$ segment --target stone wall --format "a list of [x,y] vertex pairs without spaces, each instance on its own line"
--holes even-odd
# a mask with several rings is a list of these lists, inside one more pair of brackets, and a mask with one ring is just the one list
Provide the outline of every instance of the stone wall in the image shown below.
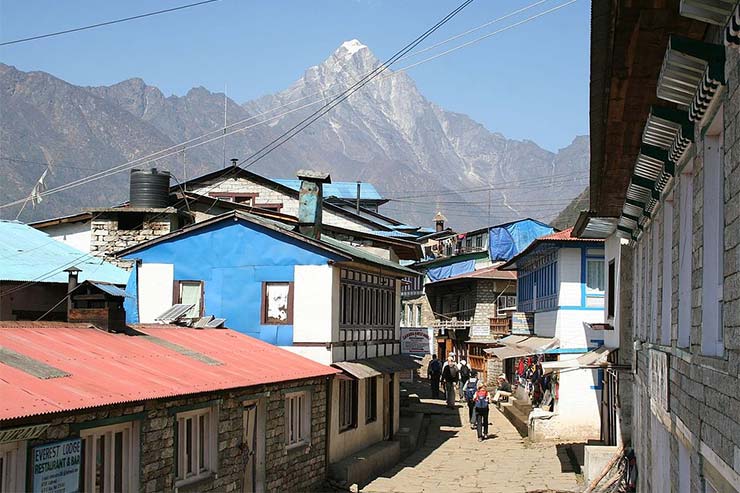
[[[139,413],[142,417],[140,421],[139,491],[148,493],[175,490],[175,419],[174,408],[208,403],[218,399],[218,434],[217,438],[218,464],[216,474],[178,489],[182,491],[215,492],[241,491],[244,472],[243,454],[241,449],[243,430],[243,403],[252,399],[262,399],[264,416],[265,458],[264,482],[266,491],[309,491],[317,488],[325,480],[326,426],[326,379],[318,378],[212,393],[200,394],[196,397],[152,400],[129,405],[111,406],[81,412],[56,414],[52,417],[38,417],[2,423],[9,428],[30,424],[51,423],[39,438],[28,443],[28,447],[78,436],[74,426]],[[285,445],[285,392],[298,389],[311,391],[311,445],[288,450]]]
[[[724,129],[724,276],[722,306],[724,353],[720,356],[702,355],[703,255],[704,145],[702,128],[697,123],[693,151],[693,197],[682,197],[676,179],[673,187],[674,212],[673,221],[672,270],[673,288],[670,293],[662,293],[663,230],[659,230],[659,262],[654,266],[650,250],[642,255],[635,273],[641,276],[644,289],[635,292],[634,329],[643,349],[637,352],[634,394],[633,437],[640,470],[640,491],[657,491],[669,480],[668,487],[678,492],[681,481],[681,470],[689,470],[690,491],[703,491],[705,478],[710,478],[719,491],[736,491],[731,484],[740,485],[740,319],[740,121],[738,117],[740,110],[740,53],[734,49],[726,49],[727,58],[725,72],[729,82],[719,97],[723,107]],[[690,347],[682,348],[677,345],[678,321],[678,258],[680,231],[680,205],[688,200],[693,204],[693,246]],[[669,364],[669,410],[661,410],[650,387],[650,352],[667,353]],[[663,296],[671,296],[671,344],[666,346],[649,336],[652,291],[658,292],[657,314],[659,335]],[[669,457],[662,456],[663,451],[651,440],[663,437],[667,432],[670,445]],[[668,480],[656,473],[665,462],[673,465]],[[653,234],[651,224],[637,245],[646,245]],[[631,292],[632,285],[621,286],[622,298]],[[657,285],[652,286],[652,269],[658,269]],[[681,465],[679,459],[682,455],[689,462]],[[722,43],[716,31],[714,42]],[[655,216],[662,217],[662,205]]]
[[128,230],[119,228],[118,216],[107,217],[103,216],[91,221],[90,253],[123,268],[129,269],[132,265],[132,261],[118,259],[114,257],[115,253],[125,248],[139,244],[152,239],[169,233],[177,228],[177,215],[172,213],[167,214],[145,213],[141,224],[141,228]]

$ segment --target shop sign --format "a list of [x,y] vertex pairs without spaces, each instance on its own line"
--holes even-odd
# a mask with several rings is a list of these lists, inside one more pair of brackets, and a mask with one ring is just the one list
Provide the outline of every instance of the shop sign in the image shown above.
[[0,430],[0,444],[16,441],[21,441],[35,439],[45,430],[49,427],[49,424],[40,424],[38,425],[34,425],[2,430]]
[[471,337],[480,337],[482,338],[490,336],[490,325],[475,325],[471,327]]
[[512,334],[517,335],[532,335],[534,332],[534,314],[530,312],[512,312]]
[[77,438],[34,447],[32,455],[33,459],[33,493],[75,493],[79,491],[80,484],[81,453],[82,443],[81,439]]
[[650,371],[649,375],[650,383],[650,392],[651,400],[663,410],[669,412],[668,366],[668,354],[661,351],[650,350]]
[[432,339],[431,329],[423,328],[401,328],[401,352],[405,354],[410,354],[421,355],[430,354],[431,341]]

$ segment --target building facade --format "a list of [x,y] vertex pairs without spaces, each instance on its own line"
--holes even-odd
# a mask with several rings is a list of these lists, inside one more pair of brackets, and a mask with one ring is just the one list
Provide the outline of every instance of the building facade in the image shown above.
[[[618,12],[605,5],[594,10],[592,48],[592,91],[591,210],[579,220],[579,230],[589,237],[605,237],[623,263],[616,279],[616,323],[632,335],[621,358],[631,357],[632,374],[620,380],[620,395],[631,398],[631,406],[622,409],[622,436],[636,450],[640,491],[740,491],[740,397],[737,393],[740,364],[740,303],[737,280],[740,275],[740,193],[737,120],[740,101],[737,5],[733,2],[667,2]],[[624,125],[620,102],[602,88],[618,86],[633,94],[628,125]],[[637,62],[625,50],[623,40],[632,39],[631,51],[641,52],[639,80],[635,75]],[[610,63],[602,56],[611,51]]]

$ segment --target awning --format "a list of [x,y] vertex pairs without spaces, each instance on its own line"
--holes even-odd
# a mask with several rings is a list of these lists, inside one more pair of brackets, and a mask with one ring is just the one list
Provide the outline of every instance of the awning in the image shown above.
[[732,46],[736,48],[740,48],[740,4],[738,4],[731,15],[727,25],[726,24],[724,41],[726,46]]
[[523,336],[513,335],[502,338],[499,343],[503,344],[503,347],[484,349],[484,352],[494,355],[500,359],[505,359],[526,356],[541,353],[548,349],[559,346],[559,340],[555,338],[550,338],[531,336]]
[[584,368],[598,366],[606,366],[608,356],[611,351],[612,350],[601,345],[601,347],[583,354],[573,359],[545,362],[542,363],[542,367],[544,372],[555,371],[566,369],[571,369]]
[[421,365],[413,357],[403,354],[399,354],[389,356],[379,357],[363,360],[364,363],[373,368],[383,373],[394,373],[405,370],[418,369]]
[[342,370],[348,374],[358,379],[370,378],[372,377],[381,375],[381,373],[360,361],[343,361],[334,363],[333,362],[332,366]]
[[405,370],[416,369],[421,366],[413,357],[403,354],[371,358],[361,360],[336,362],[331,365],[358,379],[369,378],[379,376],[384,373],[394,373]]

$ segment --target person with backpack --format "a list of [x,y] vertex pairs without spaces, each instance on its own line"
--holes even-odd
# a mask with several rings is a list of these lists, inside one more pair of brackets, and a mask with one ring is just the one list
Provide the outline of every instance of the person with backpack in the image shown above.
[[475,404],[474,400],[477,390],[478,382],[476,370],[472,370],[469,378],[463,388],[463,394],[468,407],[469,421],[471,429],[476,429],[476,423]]
[[474,405],[476,418],[478,441],[482,442],[484,440],[488,437],[488,427],[489,405],[489,396],[485,384],[480,383],[477,391],[474,397]]
[[439,398],[440,380],[442,372],[442,364],[439,360],[436,354],[434,354],[428,366],[427,373],[430,380],[431,391],[433,400]]
[[470,378],[471,370],[466,361],[467,360],[462,359],[460,363],[459,372],[459,383],[460,381],[459,389],[459,397],[460,401],[463,401],[464,395],[464,388],[467,383],[468,379]]
[[450,356],[444,366],[442,372],[442,382],[444,382],[447,407],[451,408],[455,408],[455,385],[459,379],[459,373],[457,365],[456,365],[452,356]]

